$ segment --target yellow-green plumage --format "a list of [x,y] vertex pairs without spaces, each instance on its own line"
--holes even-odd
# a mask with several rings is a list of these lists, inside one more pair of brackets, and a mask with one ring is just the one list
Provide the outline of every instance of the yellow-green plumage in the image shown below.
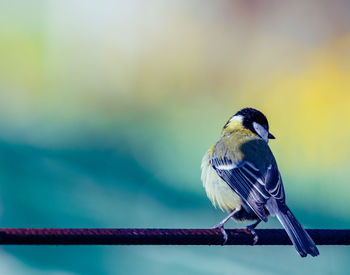
[[241,199],[229,186],[226,182],[219,177],[217,173],[211,165],[210,161],[212,156],[215,145],[207,151],[202,160],[201,166],[202,170],[201,179],[207,195],[210,200],[214,206],[218,206],[220,209],[225,210],[228,212],[234,211],[232,210],[239,208],[242,203]]

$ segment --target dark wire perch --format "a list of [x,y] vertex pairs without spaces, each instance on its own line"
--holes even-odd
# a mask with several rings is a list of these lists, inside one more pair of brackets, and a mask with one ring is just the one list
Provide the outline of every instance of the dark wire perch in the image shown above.
[[[223,241],[223,237],[220,229],[83,229],[79,228],[65,229],[26,229],[4,228],[0,230],[0,245],[222,245]],[[310,235],[317,245],[350,245],[350,230],[318,229],[307,230]],[[257,245],[291,245],[291,242],[286,233],[283,229],[256,229],[259,239]],[[226,245],[252,245],[254,241],[254,237],[248,230],[242,229],[227,229],[228,239]]]

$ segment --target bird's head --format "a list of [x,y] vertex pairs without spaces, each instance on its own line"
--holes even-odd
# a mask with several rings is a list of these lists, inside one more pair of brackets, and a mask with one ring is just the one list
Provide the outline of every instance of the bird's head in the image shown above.
[[230,132],[235,129],[242,128],[249,130],[263,139],[264,139],[267,143],[269,139],[276,139],[269,131],[269,127],[268,122],[264,114],[256,109],[250,108],[244,108],[239,111],[228,120],[223,129],[223,134]]

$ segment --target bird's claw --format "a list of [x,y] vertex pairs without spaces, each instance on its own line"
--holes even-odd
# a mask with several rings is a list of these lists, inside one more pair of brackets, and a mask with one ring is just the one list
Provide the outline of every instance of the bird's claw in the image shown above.
[[259,238],[256,232],[253,227],[247,226],[246,228],[250,233],[251,234],[252,234],[254,238],[253,241],[253,246],[256,245],[259,239]]
[[223,235],[224,242],[222,244],[223,247],[227,242],[228,240],[228,236],[225,230],[223,225],[219,223],[220,224],[218,224],[211,228],[214,229],[220,229],[220,230]]

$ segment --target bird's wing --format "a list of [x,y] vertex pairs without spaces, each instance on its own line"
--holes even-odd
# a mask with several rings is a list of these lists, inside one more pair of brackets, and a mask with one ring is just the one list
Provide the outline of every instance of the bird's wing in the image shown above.
[[[221,178],[229,185],[256,214],[262,221],[267,221],[267,217],[264,206],[269,198],[273,198],[280,202],[284,202],[285,196],[282,181],[275,161],[269,148],[265,148],[266,154],[271,154],[272,160],[270,164],[262,171],[251,161],[246,160],[236,161],[231,152],[223,150],[222,144],[217,144],[217,150],[214,150],[211,161],[213,167]],[[258,146],[265,146],[266,143],[259,143]]]
[[216,158],[214,154],[212,161],[212,165],[220,177],[229,185],[256,214],[262,221],[267,221],[267,216],[264,209],[264,205],[271,195],[265,190],[265,183],[263,178],[259,170],[252,163],[248,162],[242,162],[236,165],[229,159],[225,157],[221,158]]

